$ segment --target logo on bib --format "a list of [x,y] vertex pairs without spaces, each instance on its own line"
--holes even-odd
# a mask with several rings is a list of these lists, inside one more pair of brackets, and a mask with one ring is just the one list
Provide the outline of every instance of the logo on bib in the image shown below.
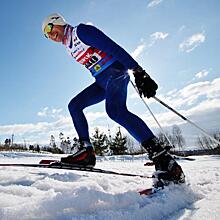
[[101,68],[102,67],[98,64],[94,66],[94,69],[97,73]]

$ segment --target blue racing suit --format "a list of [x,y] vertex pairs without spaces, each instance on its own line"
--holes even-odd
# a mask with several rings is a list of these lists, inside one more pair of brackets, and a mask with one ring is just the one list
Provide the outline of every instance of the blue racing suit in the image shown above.
[[81,140],[89,140],[88,124],[83,111],[87,107],[105,100],[106,112],[110,118],[125,128],[135,139],[141,143],[149,139],[154,137],[154,135],[145,123],[139,117],[128,111],[126,104],[127,94],[127,87],[130,79],[127,70],[129,69],[133,69],[138,66],[138,63],[122,48],[97,28],[91,25],[79,24],[78,26],[74,27],[67,25],[65,29],[65,34],[63,39],[63,43],[66,47],[70,55],[78,62],[79,62],[87,68],[95,78],[95,82],[85,89],[70,101],[68,107],[76,130]]

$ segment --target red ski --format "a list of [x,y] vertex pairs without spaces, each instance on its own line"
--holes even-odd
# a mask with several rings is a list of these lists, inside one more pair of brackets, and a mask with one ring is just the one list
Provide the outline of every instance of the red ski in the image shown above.
[[147,195],[148,196],[154,194],[163,189],[164,188],[159,187],[161,188],[155,188],[151,187],[153,188],[149,188],[139,191],[140,196],[141,195]]

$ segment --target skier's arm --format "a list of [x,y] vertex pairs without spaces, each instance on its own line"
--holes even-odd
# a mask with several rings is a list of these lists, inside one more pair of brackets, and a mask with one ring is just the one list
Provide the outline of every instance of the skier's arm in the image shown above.
[[126,69],[132,69],[134,74],[136,86],[137,86],[140,96],[145,95],[143,96],[149,98],[154,96],[158,87],[154,80],[153,81],[150,77],[127,52],[107,36],[101,31],[95,27],[90,25],[80,24],[77,29],[77,33],[80,39],[86,44],[99,49],[105,52],[114,56],[119,62],[123,64]]
[[123,64],[126,69],[133,69],[137,67],[138,63],[122,48],[107,36],[101,31],[95,27],[91,25],[80,24],[77,28],[77,34],[82,41],[86,44],[99,49],[113,56],[122,64]]

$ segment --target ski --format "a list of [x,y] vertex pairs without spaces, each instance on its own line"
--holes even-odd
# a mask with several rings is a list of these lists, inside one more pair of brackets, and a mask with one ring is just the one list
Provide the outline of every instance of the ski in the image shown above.
[[[175,156],[174,155],[174,159],[177,160],[184,160],[191,161],[195,161],[195,159],[193,158],[183,157],[177,156],[179,157]],[[150,161],[148,161],[143,165],[146,166],[154,166],[155,165],[154,162]]]
[[143,190],[137,192],[141,195],[144,195],[149,196],[154,194],[158,192],[159,191],[163,190],[165,188],[161,187],[157,188],[151,187],[152,188],[147,188]]
[[176,182],[176,184],[172,182],[168,183],[166,185],[162,185],[157,187],[153,186],[139,191],[137,192],[141,195],[148,196],[152,196],[157,193],[162,191],[168,188],[171,190],[173,187],[175,190],[175,187],[180,186],[190,186],[190,184],[188,183],[179,183],[177,184]]
[[14,167],[12,166],[19,167],[33,167],[40,168],[59,169],[72,170],[79,171],[92,172],[106,174],[118,175],[125,176],[137,177],[146,178],[152,178],[152,176],[141,175],[137,174],[126,173],[118,172],[107,170],[92,167],[88,167],[77,165],[71,165],[62,163],[58,161],[52,160],[43,160],[39,162],[41,163],[33,164],[16,163],[6,164],[0,164],[0,167]]

